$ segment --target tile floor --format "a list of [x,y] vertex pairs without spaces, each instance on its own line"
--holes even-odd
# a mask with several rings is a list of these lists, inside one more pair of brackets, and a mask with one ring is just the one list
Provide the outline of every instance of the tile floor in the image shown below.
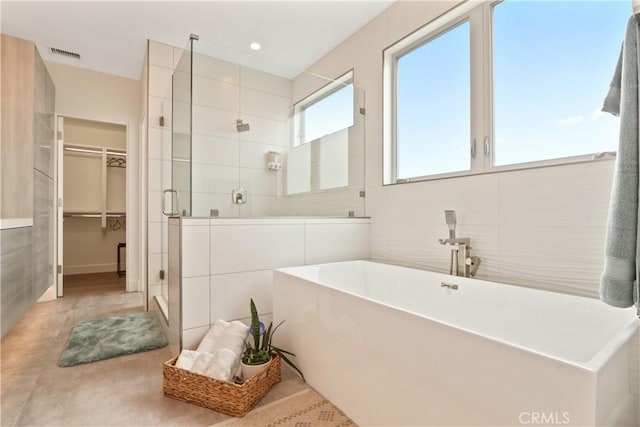
[[[142,293],[124,293],[122,282],[114,273],[111,278],[92,275],[84,278],[69,278],[65,287],[65,296],[54,301],[36,303],[0,342],[0,426],[139,426],[162,425],[207,426],[229,418],[223,414],[165,397],[162,391],[162,363],[172,357],[168,347],[161,349],[68,368],[59,368],[57,363],[74,324],[96,318],[142,311]],[[263,405],[306,389],[306,385],[287,368],[283,368],[283,379],[258,405]]]

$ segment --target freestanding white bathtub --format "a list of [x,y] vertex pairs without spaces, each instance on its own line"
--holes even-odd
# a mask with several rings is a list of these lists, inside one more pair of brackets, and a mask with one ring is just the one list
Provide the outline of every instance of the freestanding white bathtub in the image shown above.
[[294,352],[309,384],[340,408],[359,425],[457,425],[511,426],[524,425],[634,425],[637,421],[638,391],[638,320],[633,309],[623,310],[609,307],[597,300],[363,261],[352,261],[275,270],[274,275],[274,321],[287,320],[276,336],[277,344]]

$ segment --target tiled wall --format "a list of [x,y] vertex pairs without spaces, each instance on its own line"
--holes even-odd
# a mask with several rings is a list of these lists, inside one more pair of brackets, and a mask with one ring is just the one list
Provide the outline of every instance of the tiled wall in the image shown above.
[[[253,298],[264,322],[270,322],[272,309],[272,269],[290,266],[369,258],[369,219],[314,219],[306,218],[250,219],[182,219],[181,227],[173,219],[171,228],[181,232],[180,240],[182,249],[181,268],[182,345],[185,349],[194,347],[217,318],[229,320],[237,319],[249,321],[249,299]],[[170,318],[172,309],[170,296]]]

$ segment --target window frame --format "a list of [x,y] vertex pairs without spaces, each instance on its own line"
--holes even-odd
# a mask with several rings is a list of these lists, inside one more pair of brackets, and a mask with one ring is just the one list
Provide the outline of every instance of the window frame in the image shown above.
[[[597,161],[609,161],[615,158],[615,152],[589,153],[572,156],[502,165],[495,165],[495,157],[493,93],[494,80],[493,69],[493,10],[504,0],[484,0],[480,2],[466,2],[456,5],[431,21],[383,50],[383,185],[389,185],[518,170],[567,165]],[[397,132],[397,75],[398,59],[404,55],[455,28],[465,21],[469,21],[470,49],[470,139],[469,143],[470,157],[470,170],[459,171],[398,179]]]
[[[354,79],[354,70],[352,68],[313,92],[293,105],[293,136],[292,140],[294,148],[295,147],[312,142],[316,140],[304,141],[305,133],[305,110],[347,86],[351,85],[355,92]],[[352,116],[352,127],[355,120]],[[355,100],[352,100],[353,106],[355,106]]]

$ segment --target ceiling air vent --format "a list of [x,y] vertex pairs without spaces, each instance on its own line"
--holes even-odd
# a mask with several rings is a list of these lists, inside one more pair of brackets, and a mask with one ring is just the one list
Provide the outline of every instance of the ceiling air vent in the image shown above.
[[53,47],[49,48],[53,54],[61,55],[64,56],[75,59],[80,60],[80,54],[78,53],[73,52]]

